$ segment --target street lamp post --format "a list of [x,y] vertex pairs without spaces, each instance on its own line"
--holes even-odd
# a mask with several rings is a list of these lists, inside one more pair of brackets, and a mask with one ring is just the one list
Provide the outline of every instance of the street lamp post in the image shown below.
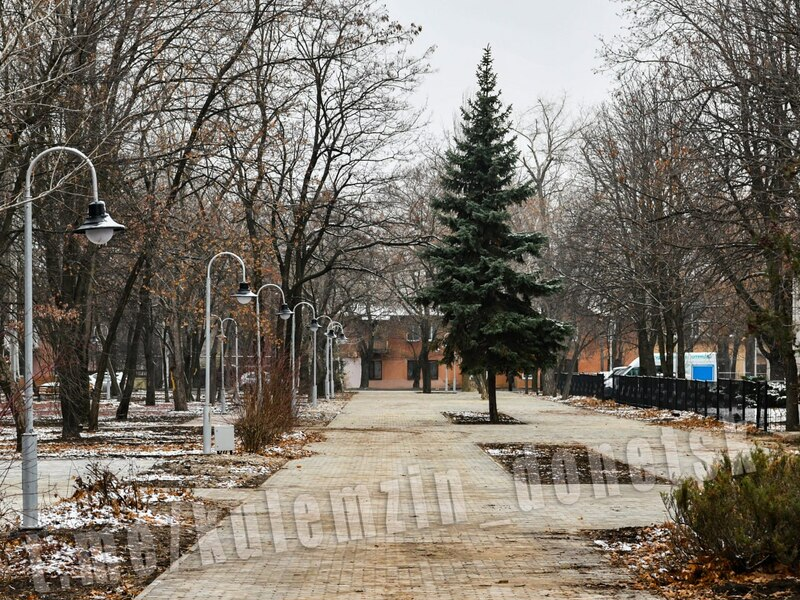
[[220,339],[220,383],[217,394],[219,400],[221,413],[226,413],[225,379],[224,369],[225,367],[224,359],[225,345],[224,321],[221,317],[212,314],[212,318],[216,318],[219,322],[220,326],[219,341]]
[[236,381],[234,389],[234,398],[237,403],[240,399],[239,380],[239,347],[238,326],[238,322],[232,317],[228,317],[222,320],[223,334],[224,337],[224,323],[228,321],[232,322],[234,325],[234,351],[235,355],[234,368],[235,379]]
[[25,431],[22,436],[22,470],[21,474],[23,499],[22,522],[22,529],[39,529],[38,500],[38,474],[37,435],[34,431],[33,422],[33,306],[32,209],[31,181],[35,165],[46,155],[55,152],[65,152],[75,154],[87,164],[91,173],[93,200],[89,205],[88,215],[83,224],[74,230],[75,233],[84,233],[91,243],[102,245],[107,244],[116,232],[124,231],[125,227],[114,221],[105,210],[105,203],[99,200],[97,177],[93,163],[86,155],[74,148],[63,146],[56,146],[42,151],[30,162],[26,174],[24,196],[24,342],[25,377],[24,383]]
[[[334,365],[334,345],[332,342],[331,347],[331,394],[332,398],[335,398],[335,381],[334,376],[335,372]],[[337,344],[342,343],[346,343],[348,340],[344,332],[343,325],[337,322],[338,327],[339,331],[338,335],[334,332],[334,339]]]
[[284,321],[290,318],[293,314],[286,301],[284,291],[278,284],[268,283],[261,286],[256,293],[257,340],[257,389],[259,402],[262,397],[262,361],[261,344],[260,307],[260,295],[263,290],[269,288],[277,289],[281,293],[282,304],[280,309],[277,314]]
[[241,304],[248,304],[256,296],[251,290],[246,278],[246,267],[242,258],[231,252],[220,252],[210,259],[207,267],[205,321],[206,357],[205,364],[205,389],[203,409],[203,454],[212,454],[209,393],[210,389],[211,351],[211,267],[215,260],[222,256],[229,256],[234,258],[240,263],[242,271],[242,279],[236,292],[232,295]]
[[316,407],[316,355],[315,348],[316,332],[319,328],[316,316],[315,307],[310,303],[306,301],[300,301],[295,305],[293,309],[291,337],[291,359],[292,381],[292,405],[293,411],[296,400],[296,393],[299,376],[296,372],[296,363],[295,340],[297,308],[304,304],[312,310],[312,318],[310,326],[312,333],[312,355],[313,368],[312,379],[312,384],[310,392],[310,398],[313,406]]
[[341,323],[326,315],[324,315],[318,318],[318,321],[324,318],[328,319],[329,323],[325,333],[326,339],[326,367],[325,394],[326,400],[330,399],[335,396],[334,386],[333,365],[333,348],[332,341],[337,338],[336,328],[340,329],[342,338],[345,339],[343,331],[343,327]]
[[[327,315],[322,315],[317,318],[318,324],[321,326],[322,319],[328,319],[328,326],[324,333],[326,341],[325,346],[325,369],[324,392],[326,401],[330,399],[329,385],[330,377],[329,378],[330,370],[329,356],[330,352],[330,325],[334,322],[333,318]],[[316,354],[316,347],[315,352]]]

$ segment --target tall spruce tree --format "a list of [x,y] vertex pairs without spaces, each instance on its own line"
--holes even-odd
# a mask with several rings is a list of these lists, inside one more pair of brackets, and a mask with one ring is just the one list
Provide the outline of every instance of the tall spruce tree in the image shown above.
[[510,107],[503,109],[492,66],[491,49],[486,47],[477,71],[478,93],[461,109],[462,127],[446,157],[446,164],[442,180],[443,194],[431,201],[434,211],[449,231],[438,244],[426,251],[436,274],[433,284],[420,292],[419,302],[438,308],[448,329],[444,352],[446,362],[453,362],[458,357],[462,371],[468,374],[486,373],[491,423],[499,422],[496,400],[496,374],[527,372],[553,363],[569,332],[569,326],[547,318],[533,306],[533,299],[551,294],[558,289],[558,282],[542,280],[537,274],[523,272],[523,264],[527,257],[539,257],[546,239],[540,233],[512,233],[509,208],[525,201],[532,193],[528,186],[513,183],[518,154],[510,130]]

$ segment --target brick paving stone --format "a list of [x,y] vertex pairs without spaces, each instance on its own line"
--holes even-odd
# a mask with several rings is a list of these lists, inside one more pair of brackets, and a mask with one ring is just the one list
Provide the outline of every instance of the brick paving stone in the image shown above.
[[665,476],[699,473],[721,448],[745,448],[748,442],[741,436],[663,428],[555,403],[535,396],[500,393],[500,410],[526,423],[522,425],[452,425],[442,411],[487,410],[476,394],[392,392],[359,392],[325,431],[326,440],[312,445],[315,455],[289,462],[257,491],[243,496],[246,518],[226,519],[139,596],[141,600],[174,600],[202,598],[278,600],[325,599],[445,600],[552,598],[652,598],[646,593],[632,589],[628,573],[613,567],[581,531],[643,525],[666,520],[660,493],[670,487],[619,485],[617,489],[589,485],[528,487],[517,482],[479,447],[478,443],[505,442],[583,444],[628,463],[640,461],[645,470]]

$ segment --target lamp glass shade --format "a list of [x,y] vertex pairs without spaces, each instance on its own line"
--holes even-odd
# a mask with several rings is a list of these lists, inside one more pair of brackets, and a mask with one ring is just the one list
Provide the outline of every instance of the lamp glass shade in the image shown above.
[[91,242],[97,245],[105,245],[111,240],[114,234],[114,230],[107,228],[99,228],[97,229],[90,229],[85,232],[87,239]]
[[245,305],[250,303],[256,296],[250,289],[249,282],[245,281],[240,282],[238,290],[232,294],[240,304]]
[[313,332],[315,332],[319,330],[320,326],[316,318],[313,318],[310,323],[309,325],[309,329]]
[[281,307],[277,314],[279,315],[282,320],[288,320],[292,316],[293,312],[288,305],[284,303]]
[[93,244],[102,245],[108,243],[116,232],[124,231],[126,228],[122,225],[114,221],[106,211],[104,202],[100,201],[95,201],[89,204],[88,210],[88,214],[82,225],[74,230],[73,233],[83,233]]

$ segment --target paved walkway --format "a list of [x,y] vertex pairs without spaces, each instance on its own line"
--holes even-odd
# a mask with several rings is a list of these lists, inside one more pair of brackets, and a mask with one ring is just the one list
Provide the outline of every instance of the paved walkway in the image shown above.
[[487,410],[476,394],[435,394],[428,396],[407,392],[361,392],[328,427],[326,441],[313,445],[316,456],[290,462],[247,498],[243,511],[201,539],[200,548],[184,557],[139,596],[146,600],[221,599],[387,599],[650,598],[645,592],[630,590],[626,572],[612,567],[581,530],[660,523],[666,518],[659,493],[669,487],[620,485],[618,493],[603,486],[541,487],[520,486],[476,444],[481,442],[582,443],[629,462],[640,459],[648,470],[664,475],[679,469],[687,474],[726,443],[722,437],[661,428],[582,410],[531,397],[501,393],[499,409],[529,424],[500,426],[453,426],[441,415],[442,411]]

